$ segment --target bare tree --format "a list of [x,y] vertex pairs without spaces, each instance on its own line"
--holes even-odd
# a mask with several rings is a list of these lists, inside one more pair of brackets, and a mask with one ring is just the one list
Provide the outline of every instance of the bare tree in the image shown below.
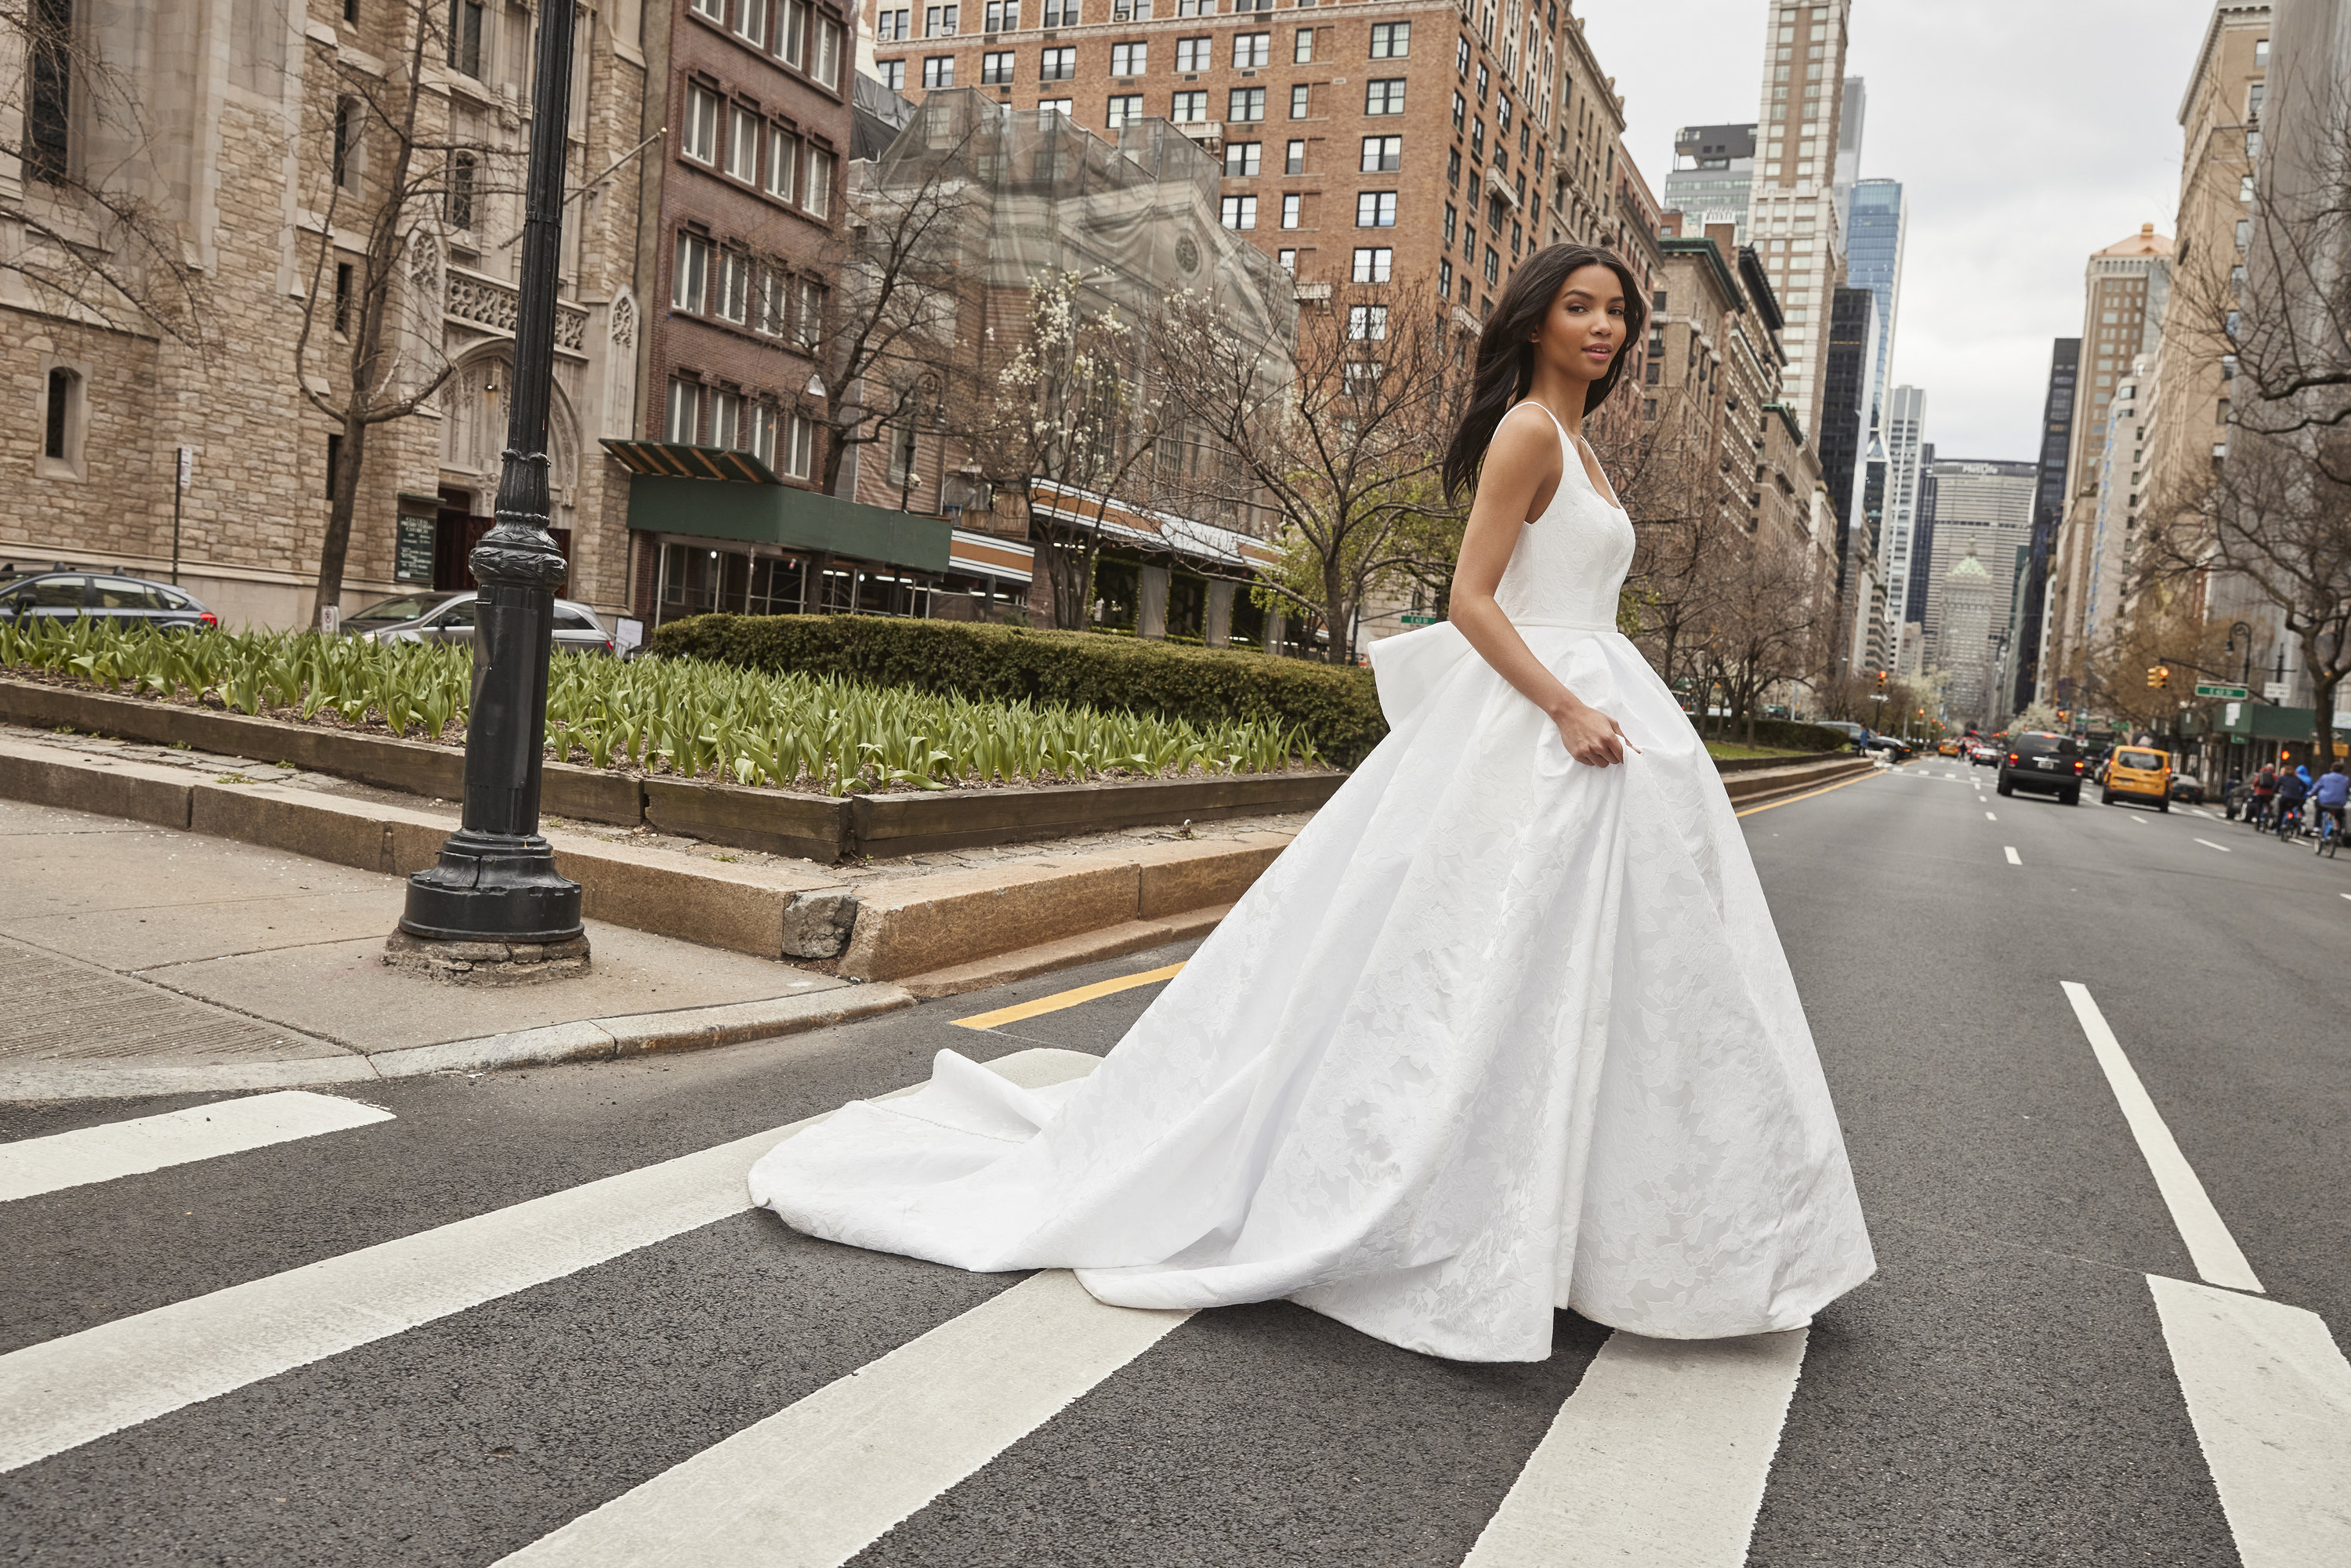
[[0,223],[21,230],[21,242],[0,248],[0,271],[20,278],[40,309],[127,332],[167,338],[201,353],[206,350],[207,276],[190,257],[187,241],[160,193],[168,191],[167,150],[149,125],[131,75],[102,56],[89,29],[74,27],[71,7],[58,0],[8,0],[0,5],[0,124],[15,128],[16,139],[0,149],[16,160],[20,176],[12,189],[0,186]]
[[[2325,95],[2260,159],[2243,262],[2225,271],[2220,257],[2207,257],[2189,279],[2199,331],[2233,355],[2233,416],[2243,429],[2272,436],[2351,424],[2351,83],[2313,83]],[[2309,454],[2317,462],[2343,455],[2327,446]],[[2351,473],[2336,467],[2336,478],[2351,478]]]
[[1759,709],[1771,687],[1808,674],[1815,631],[1832,596],[1824,595],[1810,554],[1786,541],[1739,533],[1719,541],[1713,568],[1719,584],[1706,630],[1706,648],[1732,719],[1744,721],[1746,744],[1754,745]]
[[1327,300],[1300,312],[1294,345],[1257,340],[1228,329],[1211,299],[1195,295],[1178,296],[1157,319],[1155,361],[1165,382],[1170,414],[1192,427],[1203,457],[1163,476],[1194,509],[1256,516],[1289,560],[1260,581],[1260,594],[1322,622],[1331,663],[1353,663],[1354,619],[1367,598],[1406,574],[1430,574],[1445,546],[1446,529],[1428,526],[1450,515],[1436,483],[1458,391],[1442,304],[1418,286],[1343,285]]

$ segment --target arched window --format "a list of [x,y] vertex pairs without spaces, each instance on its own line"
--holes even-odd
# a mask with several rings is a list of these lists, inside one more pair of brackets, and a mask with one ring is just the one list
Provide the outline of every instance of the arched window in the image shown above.
[[62,461],[68,460],[68,449],[80,377],[72,370],[60,367],[48,371],[43,455],[47,458]]

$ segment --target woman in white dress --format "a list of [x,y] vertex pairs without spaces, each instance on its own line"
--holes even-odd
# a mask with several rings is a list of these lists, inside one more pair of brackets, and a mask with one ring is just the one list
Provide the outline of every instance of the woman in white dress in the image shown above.
[[1071,1268],[1097,1299],[1127,1307],[1197,1308],[1285,1298],[1405,1348],[1468,1362],[1545,1359],[1558,1307],[1640,1335],[1700,1339],[1794,1328],[1875,1270],[1842,1139],[1802,1010],[1734,814],[1698,736],[1614,618],[1635,534],[1579,432],[1583,414],[1607,397],[1646,314],[1631,272],[1609,252],[1573,245],[1539,251],[1517,270],[1479,340],[1472,395],[1445,464],[1447,485],[1477,484],[1446,623],[1376,643],[1372,661],[1391,732],[1215,931],[1094,1072],[1053,1092],[1029,1092],[945,1051],[923,1091],[891,1103],[854,1103],[768,1154],[751,1172],[752,1197],[805,1233],[981,1271]]

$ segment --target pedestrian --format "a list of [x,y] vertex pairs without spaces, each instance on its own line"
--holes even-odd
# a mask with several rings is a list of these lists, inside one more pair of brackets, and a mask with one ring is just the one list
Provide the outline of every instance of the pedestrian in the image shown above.
[[1374,675],[1389,733],[1091,1074],[1059,1093],[1027,1092],[948,1051],[912,1098],[852,1104],[779,1144],[751,1170],[750,1197],[806,1233],[983,1272],[1072,1267],[1084,1289],[1114,1306],[1188,1310],[1284,1298],[1404,1348],[1464,1362],[1547,1359],[1558,1309],[1651,1339],[1713,1339],[1796,1328],[1876,1270],[1834,1111],[1787,961],[1719,777],[1687,716],[1614,619],[1635,537],[1580,427],[1613,390],[1650,302],[1628,264],[1598,246],[1557,245],[1521,262],[1486,323],[1442,475],[1447,494],[1475,488],[1445,622],[1374,643]]
[[2351,802],[2351,775],[2346,775],[2346,763],[2338,761],[2315,781],[2311,798],[2315,808],[2315,827],[2323,847],[2326,838],[2326,827],[2331,818],[2338,843],[2344,831],[2346,802]]

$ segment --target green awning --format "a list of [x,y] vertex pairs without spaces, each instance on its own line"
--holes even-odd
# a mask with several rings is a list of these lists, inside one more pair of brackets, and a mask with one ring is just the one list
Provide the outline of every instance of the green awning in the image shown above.
[[815,491],[783,485],[665,477],[640,473],[631,479],[628,526],[633,530],[771,545],[798,551],[820,552],[921,570],[947,571],[953,529],[949,521],[846,501]]

